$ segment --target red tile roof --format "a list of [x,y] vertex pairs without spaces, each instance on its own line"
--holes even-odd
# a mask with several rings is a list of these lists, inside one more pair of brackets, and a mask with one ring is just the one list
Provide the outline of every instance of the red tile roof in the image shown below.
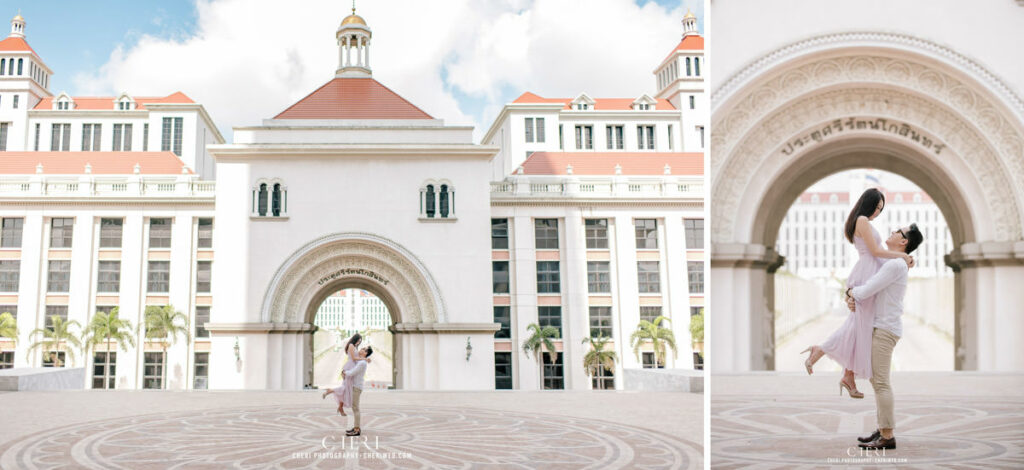
[[[116,110],[115,101],[118,97],[72,97],[74,105],[74,110]],[[185,94],[179,91],[165,97],[131,97],[136,103],[138,109],[146,109],[145,104],[191,104],[195,102]],[[45,97],[32,109],[37,110],[49,110],[53,108],[53,102],[56,97]]]
[[335,78],[311,93],[276,116],[275,119],[433,119],[432,117],[373,78]]
[[18,37],[8,37],[0,41],[0,52],[30,52],[38,57],[38,55],[31,47],[24,38]]
[[670,53],[665,59],[666,60],[676,53],[678,51],[704,51],[704,37],[697,35],[692,35],[690,36],[685,36],[680,42]]
[[702,153],[640,152],[534,152],[522,165],[525,175],[567,175],[567,165],[573,165],[573,175],[615,175],[615,165],[621,165],[622,175],[664,175],[664,168],[666,164],[670,166],[672,175],[704,175],[704,157]]
[[[136,163],[140,165],[140,174],[151,175],[180,175],[185,164],[172,152],[3,152],[0,156],[0,175],[15,175],[36,174],[36,165],[43,164],[43,174],[78,175],[85,174],[85,165],[90,163],[92,175],[126,175],[133,174]],[[191,169],[187,172],[193,174]]]
[[[636,99],[634,98],[594,98],[594,110],[632,110],[632,106]],[[540,104],[553,104],[564,103],[563,109],[571,109],[570,103],[576,98],[545,98],[530,92],[525,92],[513,101],[513,103]],[[672,110],[676,109],[668,100],[662,99],[658,99],[655,106],[657,110]]]

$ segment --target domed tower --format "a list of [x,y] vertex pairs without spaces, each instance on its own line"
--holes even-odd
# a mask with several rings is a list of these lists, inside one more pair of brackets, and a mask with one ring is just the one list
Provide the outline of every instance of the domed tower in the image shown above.
[[336,32],[336,36],[339,49],[339,59],[336,77],[357,77],[364,78],[371,77],[372,73],[369,62],[370,58],[369,48],[372,32],[362,17],[356,15],[353,1],[352,14],[344,18]]
[[14,17],[11,22],[12,26],[10,36],[15,37],[23,38],[24,36],[25,21],[23,17],[19,14]]
[[697,18],[695,14],[688,10],[682,21],[684,32],[683,37],[690,36],[699,35],[697,24]]

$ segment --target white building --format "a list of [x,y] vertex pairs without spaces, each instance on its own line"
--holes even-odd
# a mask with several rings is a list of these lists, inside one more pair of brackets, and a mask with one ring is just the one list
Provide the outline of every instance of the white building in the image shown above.
[[[4,127],[22,151],[5,154],[0,194],[4,241],[19,236],[19,246],[0,249],[7,283],[16,271],[18,289],[0,293],[0,305],[16,305],[22,335],[41,325],[49,306],[66,306],[69,318],[85,323],[97,309],[115,306],[137,326],[146,306],[172,304],[187,315],[197,337],[168,349],[166,384],[156,381],[163,358],[158,344],[148,343],[115,356],[115,387],[297,389],[312,382],[312,333],[317,323],[345,326],[344,307],[337,313],[333,294],[350,289],[378,297],[380,318],[362,318],[364,327],[383,324],[393,335],[393,384],[404,389],[589,388],[596,386],[583,370],[583,337],[607,335],[621,360],[600,385],[621,388],[622,368],[655,366],[647,345],[638,359],[627,340],[640,320],[664,315],[677,338],[678,358],[670,354],[666,367],[693,368],[688,323],[703,305],[704,241],[703,164],[704,54],[693,14],[684,18],[684,37],[655,70],[656,91],[626,98],[541,99],[527,93],[504,109],[481,144],[473,144],[471,127],[447,126],[373,79],[370,65],[372,32],[361,16],[346,16],[337,31],[338,65],[329,81],[281,113],[254,126],[235,128],[233,144],[224,144],[203,109],[178,93],[166,99],[54,97],[33,79],[0,82],[36,87],[22,125]],[[520,349],[528,323],[560,327],[559,359],[542,367]],[[18,365],[40,365],[40,354],[26,356],[27,338],[1,344]],[[109,246],[116,220],[123,220],[119,249]],[[36,127],[55,142],[35,150]],[[581,139],[553,139],[560,128]],[[8,102],[6,88],[0,88],[0,110]],[[22,37],[1,42],[21,47]]]
[[[212,302],[210,282],[213,254],[214,184],[200,178],[214,173],[205,145],[224,141],[203,108],[180,92],[157,99],[127,95],[103,98],[54,97],[47,87],[52,72],[25,40],[25,20],[19,15],[12,20],[12,34],[0,43],[0,225],[0,310],[15,314],[19,330],[18,341],[0,340],[0,367],[48,365],[50,354],[26,351],[39,337],[29,336],[33,329],[46,327],[52,315],[87,325],[96,312],[119,308],[120,317],[140,325],[146,306],[170,304],[187,316],[192,342],[179,341],[168,350],[166,381],[171,388],[204,386],[209,347],[202,325],[208,320]],[[135,333],[137,348],[112,351],[110,388],[163,387],[163,354],[160,346]],[[104,388],[101,375],[107,347],[101,344],[85,358],[79,351],[75,365],[88,367],[87,386]]]
[[314,324],[321,329],[330,330],[339,330],[347,337],[354,333],[368,329],[385,330],[391,325],[391,317],[386,305],[377,297],[364,290],[350,289],[345,289],[328,296],[319,307],[314,317]]

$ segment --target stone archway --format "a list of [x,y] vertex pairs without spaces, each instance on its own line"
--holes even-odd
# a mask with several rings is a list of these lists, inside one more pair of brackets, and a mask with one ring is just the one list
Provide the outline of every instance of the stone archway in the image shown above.
[[332,292],[349,287],[364,289],[374,294],[384,302],[392,316],[394,383],[397,388],[430,386],[433,381],[411,371],[417,368],[408,354],[412,351],[422,351],[423,335],[408,334],[426,330],[435,330],[437,325],[446,323],[447,315],[443,298],[433,278],[416,256],[396,242],[371,234],[361,233],[340,233],[319,238],[308,243],[288,257],[275,274],[266,292],[261,311],[261,319],[268,324],[289,326],[302,336],[300,353],[281,356],[277,364],[269,363],[271,369],[280,369],[286,385],[294,383],[310,383],[312,367],[312,324],[318,307]]
[[[1024,296],[1006,282],[1024,282],[1024,124],[1024,105],[999,79],[970,60],[940,46],[907,36],[870,33],[849,33],[812,38],[772,52],[726,81],[714,94],[712,117],[711,310],[717,312],[712,328],[713,368],[719,371],[772,370],[773,273],[781,261],[772,249],[782,218],[797,194],[819,178],[842,169],[867,166],[893,171],[911,179],[935,198],[950,226],[956,247],[946,260],[956,273],[956,369],[1009,370],[1024,368],[1024,351],[1013,338],[1024,332],[1019,309]],[[1006,333],[994,329],[996,318],[1008,329]]]

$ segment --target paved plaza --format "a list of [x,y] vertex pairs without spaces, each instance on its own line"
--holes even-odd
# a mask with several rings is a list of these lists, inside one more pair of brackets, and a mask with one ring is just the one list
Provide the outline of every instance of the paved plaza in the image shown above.
[[58,392],[0,392],[4,420],[0,428],[0,469],[86,468],[105,469],[324,468],[419,469],[467,468],[510,469],[703,469],[703,394],[615,391],[603,392],[548,391],[444,392],[367,391],[363,396],[363,438],[344,439],[347,423],[318,392],[206,391],[113,391],[89,390]]
[[795,373],[757,373],[737,375],[712,375],[711,380],[711,466],[715,469],[756,468],[760,469],[861,468],[1017,469],[1024,467],[1024,374],[986,374],[967,372],[905,372],[893,374],[893,387],[895,392],[897,449],[860,454],[855,437],[868,434],[876,428],[874,397],[868,380],[858,380],[858,386],[866,395],[861,401],[838,395],[839,373],[821,373],[810,377]]

